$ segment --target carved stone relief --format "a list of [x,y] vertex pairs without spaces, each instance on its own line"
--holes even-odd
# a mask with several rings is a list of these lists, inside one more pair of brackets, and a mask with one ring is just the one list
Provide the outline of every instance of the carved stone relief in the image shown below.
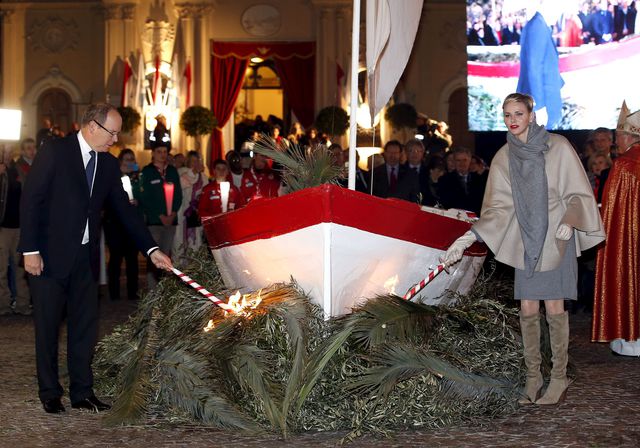
[[440,34],[441,41],[443,42],[445,48],[463,52],[467,51],[466,50],[467,39],[464,31],[466,28],[466,23],[464,19],[459,19],[457,20],[449,20],[443,23]]
[[66,20],[56,16],[47,17],[49,18],[34,21],[31,25],[27,34],[27,39],[32,51],[36,52],[41,51],[48,53],[60,53],[65,51],[77,49],[78,43],[78,27],[74,19]]

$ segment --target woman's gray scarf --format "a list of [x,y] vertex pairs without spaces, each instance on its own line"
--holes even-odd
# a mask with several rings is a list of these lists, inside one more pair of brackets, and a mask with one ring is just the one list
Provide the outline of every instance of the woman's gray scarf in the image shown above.
[[510,133],[506,134],[509,148],[509,162],[510,178],[516,216],[520,228],[524,246],[524,264],[527,277],[532,277],[542,251],[548,227],[548,187],[545,166],[544,154],[548,149],[549,133],[542,127],[533,122],[529,126],[526,144]]

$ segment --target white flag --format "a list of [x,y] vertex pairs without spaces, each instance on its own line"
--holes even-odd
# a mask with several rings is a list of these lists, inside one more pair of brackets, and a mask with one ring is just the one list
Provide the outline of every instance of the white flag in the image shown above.
[[405,68],[410,56],[422,13],[423,0],[367,0],[366,50],[368,85],[368,100],[372,119],[388,102]]

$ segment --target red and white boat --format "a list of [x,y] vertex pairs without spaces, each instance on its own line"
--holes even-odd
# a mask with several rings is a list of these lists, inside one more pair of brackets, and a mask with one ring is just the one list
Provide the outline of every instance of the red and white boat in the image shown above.
[[[347,314],[359,300],[386,293],[402,295],[429,272],[429,266],[435,266],[450,244],[470,228],[471,221],[466,213],[458,210],[442,211],[395,199],[382,199],[332,185],[323,185],[276,198],[255,200],[243,208],[204,219],[204,230],[225,284],[229,289],[256,290],[276,282],[288,282],[293,278],[324,310],[326,316]],[[416,298],[426,304],[440,304],[452,300],[442,293],[447,289],[464,293],[473,285],[486,255],[486,246],[475,243],[465,254],[461,262],[436,277]]]

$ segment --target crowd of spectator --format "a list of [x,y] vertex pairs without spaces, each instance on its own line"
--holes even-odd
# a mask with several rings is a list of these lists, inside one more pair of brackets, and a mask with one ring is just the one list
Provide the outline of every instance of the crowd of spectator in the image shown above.
[[[635,33],[639,20],[634,0],[585,0],[572,2],[553,2],[553,7],[559,9],[559,19],[552,27],[552,33],[557,47],[574,47],[592,43],[597,45],[620,40]],[[512,10],[508,7],[508,0],[467,1],[467,31],[468,45],[494,46],[519,44],[522,31],[528,19],[527,9]],[[532,1],[531,6],[539,2]]]
[[[196,151],[171,154],[166,146],[153,147],[151,162],[142,168],[137,164],[135,152],[127,148],[121,150],[118,156],[122,177],[128,177],[131,185],[131,201],[142,215],[162,251],[179,260],[191,249],[197,249],[206,243],[201,218],[239,208],[254,200],[286,194],[287,188],[269,158],[252,150],[264,129],[252,128],[238,150],[229,151],[225,158],[214,161],[212,172],[207,176],[201,155]],[[444,123],[420,118],[417,124],[419,137],[403,143],[397,140],[387,141],[380,158],[371,157],[368,171],[356,168],[356,190],[383,198],[396,198],[435,207],[464,209],[479,214],[490,167],[487,162],[467,148],[454,145]],[[38,147],[36,139],[24,139],[17,159],[3,150],[0,162],[0,258],[5,260],[9,269],[0,276],[0,315],[12,312],[30,314],[28,290],[14,243],[18,240],[21,187],[26,178]],[[105,240],[109,253],[107,269],[109,297],[114,300],[120,299],[121,265],[126,262],[126,297],[135,300],[139,295],[138,272],[138,253],[114,214],[106,209],[103,218]],[[600,202],[610,167],[617,154],[612,132],[605,128],[598,128],[590,133],[579,154],[592,185],[595,197]],[[329,144],[327,137],[318,134],[314,128],[306,131],[296,122],[286,137],[274,130],[279,127],[265,128],[273,140],[284,150],[292,143],[306,146],[311,150],[319,145],[328,147],[334,165],[341,168],[344,175],[337,181],[340,186],[347,186],[347,152],[337,143]],[[147,283],[150,288],[157,282],[159,273],[153,266],[147,265]],[[42,130],[37,136],[44,140],[57,137]],[[173,185],[173,192],[168,198],[166,184]],[[593,275],[587,261],[586,276]],[[228,185],[228,192],[223,192],[224,184]]]

